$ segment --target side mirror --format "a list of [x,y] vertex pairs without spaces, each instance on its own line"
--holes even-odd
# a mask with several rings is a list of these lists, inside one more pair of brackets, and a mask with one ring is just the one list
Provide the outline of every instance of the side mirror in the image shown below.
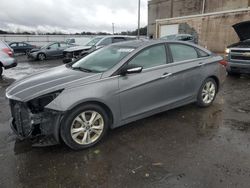
[[126,66],[122,68],[120,74],[124,76],[124,75],[129,74],[139,73],[142,72],[143,67],[137,65],[129,64],[131,65],[126,65]]
[[47,49],[51,49],[50,45],[48,48],[47,46]]

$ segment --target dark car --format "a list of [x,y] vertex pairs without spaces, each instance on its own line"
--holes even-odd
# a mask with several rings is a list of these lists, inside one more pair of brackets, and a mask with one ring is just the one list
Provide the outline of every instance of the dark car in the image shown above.
[[78,59],[85,56],[90,53],[105,46],[109,45],[113,43],[122,42],[136,39],[136,37],[126,36],[99,36],[94,38],[85,45],[72,47],[65,50],[64,50],[63,54],[64,58],[63,61],[64,63],[68,63],[75,59]]
[[193,36],[189,34],[176,34],[174,35],[169,35],[161,37],[160,39],[164,39],[170,41],[175,41],[173,40],[182,41],[191,42],[196,44],[198,43],[196,38]]
[[235,75],[243,73],[250,74],[250,21],[248,21],[244,22],[238,23],[232,26],[237,34],[240,40],[239,42],[229,45],[226,50],[228,63],[227,67],[227,71],[229,75]]
[[33,49],[27,54],[28,58],[36,60],[38,60],[42,61],[46,59],[51,58],[62,57],[63,55],[63,51],[67,48],[74,46],[74,45],[64,42],[53,42],[40,48]]
[[32,45],[28,43],[24,42],[11,42],[10,44],[9,42],[9,46],[14,50],[14,53],[23,53],[27,54],[31,49],[38,48],[34,45]]

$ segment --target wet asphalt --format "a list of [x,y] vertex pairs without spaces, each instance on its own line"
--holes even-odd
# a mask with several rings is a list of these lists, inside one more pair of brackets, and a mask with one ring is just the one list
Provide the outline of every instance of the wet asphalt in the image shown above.
[[18,67],[5,71],[3,77],[0,81],[0,187],[42,187],[60,188],[65,187],[159,187],[181,188],[185,187],[192,188],[229,188],[233,187],[246,188],[250,187],[250,76],[244,75],[237,77],[228,77],[212,107],[202,109],[193,104],[159,114],[127,125],[109,132],[105,139],[95,147],[81,151],[72,151],[62,144],[57,146],[41,148],[32,148],[30,143],[26,141],[18,141],[9,126],[10,111],[5,96],[5,90],[15,79],[19,79],[36,71],[43,70],[62,64],[60,60],[51,60],[43,62],[28,62],[24,56],[18,56],[19,62]]

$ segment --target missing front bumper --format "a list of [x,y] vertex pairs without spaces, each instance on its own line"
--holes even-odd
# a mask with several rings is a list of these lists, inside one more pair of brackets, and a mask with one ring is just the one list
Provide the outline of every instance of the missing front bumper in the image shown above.
[[20,102],[11,100],[10,102],[12,117],[10,121],[10,125],[13,131],[17,136],[21,140],[29,138],[34,138],[51,137],[58,143],[60,142],[59,135],[60,124],[62,117],[62,113],[57,111],[46,109],[45,108],[43,112],[36,113],[32,113],[25,103]]

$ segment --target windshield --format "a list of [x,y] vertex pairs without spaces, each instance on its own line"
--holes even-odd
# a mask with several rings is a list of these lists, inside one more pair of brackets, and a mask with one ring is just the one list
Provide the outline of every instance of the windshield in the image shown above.
[[77,69],[89,72],[104,72],[110,69],[118,63],[125,57],[129,54],[135,49],[130,47],[113,46],[109,46],[109,47],[104,48],[96,51],[81,59],[72,65],[73,70],[74,69]]
[[91,40],[91,41],[86,44],[86,46],[93,46],[100,41],[103,37],[97,37]]

